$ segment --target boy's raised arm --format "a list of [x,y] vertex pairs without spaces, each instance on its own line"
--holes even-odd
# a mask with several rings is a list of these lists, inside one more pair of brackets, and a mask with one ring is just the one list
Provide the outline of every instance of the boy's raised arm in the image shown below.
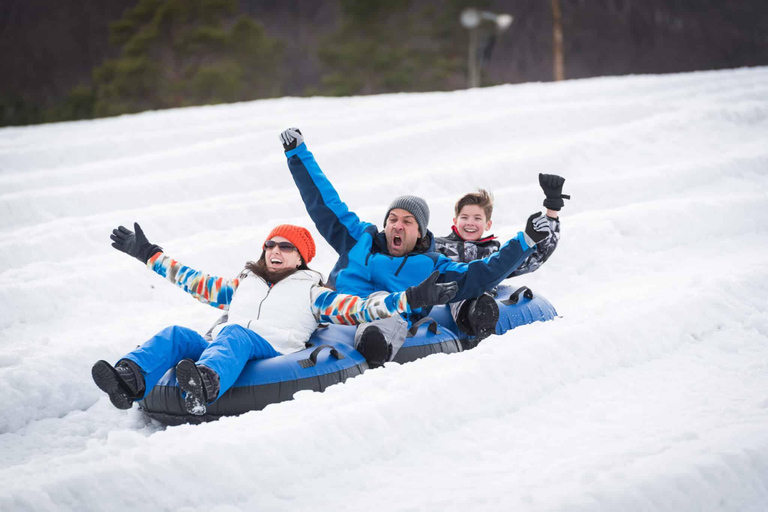
[[280,135],[288,162],[288,166],[307,210],[319,232],[338,254],[343,254],[353,246],[371,224],[362,222],[356,214],[350,211],[322,171],[304,142],[304,138],[299,129],[290,127]]
[[547,223],[547,228],[552,234],[541,242],[537,244],[533,253],[528,256],[523,263],[507,277],[511,278],[515,277],[536,271],[544,263],[548,260],[557,247],[560,237],[560,220],[546,215],[541,218]]
[[557,175],[539,173],[539,183],[545,195],[543,205],[546,209],[546,216],[541,216],[535,221],[538,225],[537,229],[544,231],[549,231],[549,236],[545,239],[538,243],[533,253],[528,256],[525,261],[508,276],[510,278],[515,277],[535,271],[549,258],[557,247],[560,237],[560,228],[559,211],[564,205],[563,199],[570,199],[570,195],[561,193],[566,178]]

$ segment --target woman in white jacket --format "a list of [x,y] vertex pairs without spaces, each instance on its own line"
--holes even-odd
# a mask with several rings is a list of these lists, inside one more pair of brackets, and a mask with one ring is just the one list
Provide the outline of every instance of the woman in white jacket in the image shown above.
[[108,394],[113,405],[121,409],[129,409],[134,401],[143,399],[170,367],[175,366],[180,388],[185,392],[185,404],[189,413],[203,415],[207,406],[231,388],[248,360],[269,358],[303,349],[311,334],[320,322],[353,325],[389,317],[419,308],[448,302],[456,293],[456,283],[436,283],[436,273],[419,285],[402,292],[383,294],[366,299],[338,293],[322,286],[321,275],[306,266],[315,254],[315,245],[310,233],[300,226],[281,225],[274,228],[265,241],[259,261],[247,263],[245,270],[235,279],[227,279],[208,275],[183,265],[164,254],[161,247],[149,243],[139,225],[135,223],[133,232],[121,226],[112,232],[113,247],[142,261],[147,267],[211,306],[227,311],[223,321],[213,329],[211,342],[193,330],[178,326],[168,327],[112,365],[100,360],[92,367],[92,376],[98,387]]

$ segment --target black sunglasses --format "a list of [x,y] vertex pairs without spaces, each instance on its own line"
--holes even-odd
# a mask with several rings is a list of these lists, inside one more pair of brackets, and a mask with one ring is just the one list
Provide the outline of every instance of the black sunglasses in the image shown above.
[[279,247],[281,251],[289,252],[297,250],[295,246],[288,242],[276,242],[272,240],[269,240],[264,243],[264,248],[265,250],[269,249],[273,249],[275,246]]

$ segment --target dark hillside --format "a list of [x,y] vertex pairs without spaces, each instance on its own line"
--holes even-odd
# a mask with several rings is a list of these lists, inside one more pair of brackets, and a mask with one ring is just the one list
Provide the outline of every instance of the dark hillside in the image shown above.
[[[465,88],[468,34],[458,21],[459,13],[468,5],[516,17],[510,29],[497,38],[491,58],[482,73],[482,85],[553,80],[552,0],[238,0],[6,0],[0,4],[0,126],[92,117],[151,108],[232,101],[284,95],[339,95]],[[566,78],[647,73],[664,73],[768,65],[768,2],[761,0],[561,0]],[[167,24],[142,25],[123,17],[139,4],[150,14],[166,8]],[[192,4],[219,10],[216,20],[184,15]],[[110,43],[110,24],[122,19],[123,27],[134,27]]]

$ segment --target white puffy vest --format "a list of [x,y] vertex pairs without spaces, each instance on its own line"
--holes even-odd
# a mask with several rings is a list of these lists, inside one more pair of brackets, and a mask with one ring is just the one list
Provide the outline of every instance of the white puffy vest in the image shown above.
[[260,277],[250,273],[242,279],[234,295],[230,304],[227,322],[216,327],[212,333],[214,340],[224,326],[235,324],[240,325],[254,331],[265,339],[280,353],[291,353],[305,348],[305,343],[317,327],[317,320],[314,315],[312,289],[319,284],[321,277],[319,273],[308,270],[299,270],[271,287]]

